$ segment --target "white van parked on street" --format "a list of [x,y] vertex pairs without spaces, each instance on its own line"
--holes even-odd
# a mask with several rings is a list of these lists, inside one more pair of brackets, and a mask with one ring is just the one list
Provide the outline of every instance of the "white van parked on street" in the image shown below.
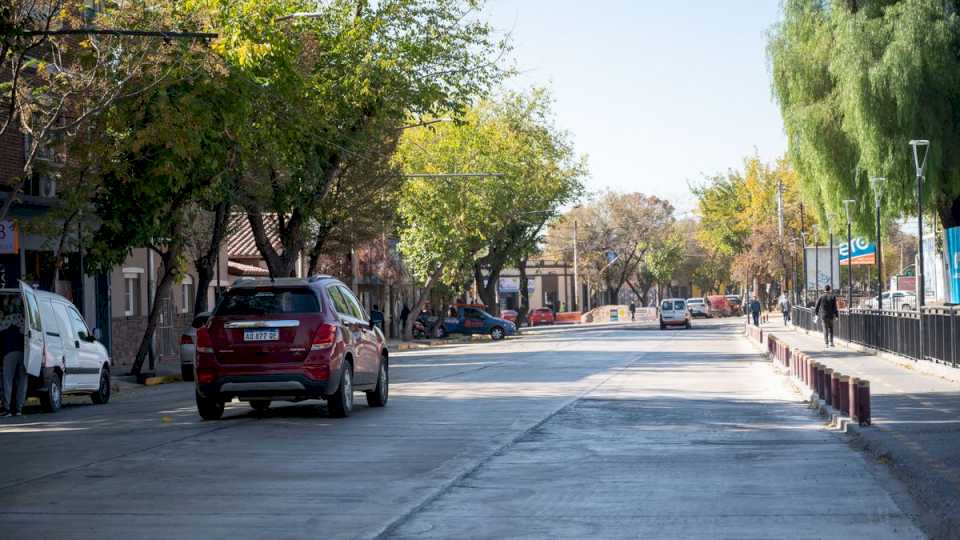
[[24,361],[29,378],[28,395],[38,397],[46,412],[55,412],[61,408],[63,394],[88,394],[95,404],[108,403],[110,396],[110,360],[107,350],[98,342],[73,304],[65,297],[52,293],[33,289],[30,285],[20,282],[20,289],[0,289],[0,295],[20,295],[25,309],[24,318]]
[[660,305],[660,312],[659,317],[661,330],[665,329],[669,326],[682,326],[688,329],[691,329],[691,320],[692,316],[689,310],[686,299],[677,298],[669,298],[663,300]]

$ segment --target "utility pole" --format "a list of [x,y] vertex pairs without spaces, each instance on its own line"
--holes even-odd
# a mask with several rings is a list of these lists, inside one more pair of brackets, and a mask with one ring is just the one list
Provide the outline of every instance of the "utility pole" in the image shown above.
[[843,201],[845,209],[847,230],[847,248],[848,270],[848,297],[847,307],[849,313],[853,306],[852,292],[853,286],[853,271],[852,258],[853,260],[852,229],[850,215],[850,204],[857,202],[851,199],[847,199]]
[[578,243],[577,238],[578,222],[574,219],[573,246],[573,262],[574,284],[574,310],[580,310],[579,295],[580,295],[578,275]]
[[[806,239],[805,226],[805,220],[804,207],[803,203],[800,203],[800,218],[801,222],[800,233],[802,244],[803,271],[804,279],[802,287],[803,300],[806,301],[807,291],[807,284],[808,280],[807,269]],[[798,303],[800,302],[800,298],[798,295]]]

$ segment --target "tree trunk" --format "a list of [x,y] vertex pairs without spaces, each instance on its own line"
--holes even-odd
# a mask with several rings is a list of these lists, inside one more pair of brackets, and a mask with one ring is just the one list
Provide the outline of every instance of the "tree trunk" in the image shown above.
[[145,331],[133,365],[130,373],[138,376],[141,372],[143,363],[150,351],[150,347],[159,317],[161,300],[168,296],[177,274],[175,263],[179,258],[183,247],[175,241],[165,252],[161,253],[161,260],[163,264],[163,274],[157,285],[151,310],[148,317],[147,327]]
[[480,263],[475,263],[474,268],[474,274],[477,290],[481,300],[491,314],[495,316],[499,316],[499,307],[496,297],[496,289],[501,269],[498,267],[492,267],[487,277],[486,283],[483,282],[483,277]]
[[318,227],[317,234],[310,252],[308,263],[309,274],[312,275],[319,273],[319,260],[326,240],[334,225],[331,223],[324,223]]
[[527,257],[521,259],[518,265],[519,273],[519,299],[517,323],[518,328],[527,322],[527,315],[530,309],[529,298],[528,279],[526,271]]
[[429,299],[433,289],[442,274],[443,268],[440,264],[427,279],[425,283],[422,291],[410,312],[403,330],[403,340],[408,341],[413,338],[413,326]]
[[248,209],[247,215],[257,248],[267,265],[271,277],[294,277],[296,273],[297,254],[303,252],[304,242],[301,220],[296,216],[284,223],[278,216],[278,235],[282,244],[282,253],[278,252],[269,239],[263,217],[258,209]]
[[960,226],[960,198],[959,198],[952,201],[951,205],[938,208],[938,213],[942,225],[944,229]]
[[201,257],[194,261],[198,274],[198,278],[193,311],[194,315],[208,311],[209,307],[207,300],[207,291],[215,276],[215,266],[219,260],[218,254],[225,237],[232,203],[228,200],[218,204],[215,210],[213,228],[209,248]]

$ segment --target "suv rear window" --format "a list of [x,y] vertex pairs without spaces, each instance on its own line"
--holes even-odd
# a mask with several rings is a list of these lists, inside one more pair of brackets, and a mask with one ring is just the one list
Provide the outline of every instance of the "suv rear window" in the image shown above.
[[320,306],[316,294],[310,289],[288,289],[272,288],[270,289],[236,289],[228,291],[216,310],[215,315],[224,316],[269,315],[295,313],[315,313],[320,311]]

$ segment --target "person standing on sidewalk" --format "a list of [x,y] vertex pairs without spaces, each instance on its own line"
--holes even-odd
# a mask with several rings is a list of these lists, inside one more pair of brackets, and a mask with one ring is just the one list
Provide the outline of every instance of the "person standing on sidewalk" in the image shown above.
[[791,303],[786,293],[782,293],[780,297],[778,304],[783,316],[784,324],[786,326],[789,324],[790,320]]
[[629,309],[631,320],[631,321],[635,321],[636,306],[635,302],[630,301],[632,302],[629,305]]
[[816,302],[814,313],[821,319],[823,327],[825,345],[829,347],[834,346],[834,324],[839,314],[836,296],[834,294],[830,285],[825,285],[825,291]]
[[22,303],[19,296],[7,296],[0,311],[3,317],[0,321],[0,346],[2,346],[2,380],[4,416],[19,416],[25,403],[28,379],[24,362],[24,325]]
[[753,325],[759,327],[759,322],[762,306],[759,300],[755,297],[753,297],[749,305],[749,311],[752,317]]

